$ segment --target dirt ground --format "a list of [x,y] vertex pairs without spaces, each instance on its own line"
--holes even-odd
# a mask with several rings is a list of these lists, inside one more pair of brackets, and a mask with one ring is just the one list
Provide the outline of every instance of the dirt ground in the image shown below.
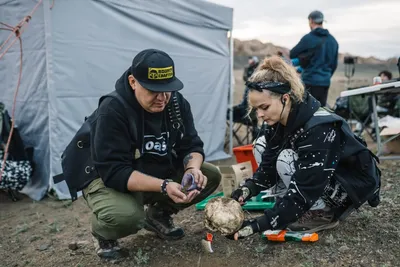
[[[120,241],[122,247],[129,251],[129,257],[121,262],[115,263],[102,261],[96,256],[91,239],[89,224],[90,212],[82,198],[73,203],[69,201],[58,201],[48,197],[37,203],[26,197],[18,202],[13,202],[0,192],[0,266],[14,267],[27,266],[76,266],[130,266],[239,266],[300,266],[304,267],[323,266],[400,266],[400,185],[398,181],[400,174],[400,162],[392,161],[384,161],[380,166],[383,172],[382,185],[382,204],[376,208],[363,206],[335,229],[326,231],[320,234],[318,243],[289,242],[283,243],[275,243],[263,240],[258,234],[241,241],[233,241],[216,234],[213,243],[214,253],[207,253],[202,250],[201,241],[206,232],[203,226],[203,212],[191,207],[175,216],[175,222],[186,230],[186,237],[181,240],[168,242],[161,240],[151,233],[143,230],[136,235],[127,237]],[[243,91],[240,81],[241,71],[236,71],[237,80],[235,98],[235,104],[239,101]],[[331,103],[339,94],[342,82],[334,82],[330,97]],[[226,162],[216,162],[216,164],[230,164],[233,160]],[[254,217],[258,214],[252,213],[248,216]],[[361,83],[369,80],[361,78]]]
[[[232,241],[215,233],[213,245],[214,253],[210,254],[202,251],[201,240],[206,233],[203,224],[203,212],[190,208],[176,215],[174,219],[177,224],[183,226],[187,236],[181,240],[168,242],[161,240],[151,233],[143,230],[136,235],[127,237],[121,240],[121,245],[129,251],[130,257],[117,264],[121,266],[252,266],[374,266],[399,266],[400,252],[400,185],[397,180],[400,176],[400,162],[386,161],[380,165],[383,171],[382,202],[376,209],[365,205],[335,229],[321,233],[316,243],[303,243],[297,242],[275,243],[263,240],[258,234],[244,240]],[[1,194],[0,209],[0,266],[14,267],[25,266],[41,266],[45,267],[56,266],[109,266],[114,264],[100,260],[94,252],[89,225],[89,216],[90,212],[82,198],[72,204],[68,201],[58,201],[48,198],[38,202],[25,198],[21,201],[14,203]],[[71,249],[73,243],[77,243],[77,248]],[[252,212],[250,216],[258,216]]]

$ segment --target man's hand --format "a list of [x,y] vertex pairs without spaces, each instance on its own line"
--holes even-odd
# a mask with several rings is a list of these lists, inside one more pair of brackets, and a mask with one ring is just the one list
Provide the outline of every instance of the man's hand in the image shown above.
[[181,190],[182,190],[182,186],[179,184],[175,182],[169,182],[166,187],[167,195],[176,203],[190,203],[199,193],[199,191],[197,190],[190,191],[188,195],[184,194]]
[[252,235],[261,231],[258,224],[256,220],[252,219],[253,220],[248,220],[244,221],[240,229],[235,233],[226,237],[235,240],[241,239]]
[[198,189],[200,189],[200,190],[205,188],[207,184],[207,177],[202,173],[200,169],[196,168],[190,168],[192,169],[188,169],[184,174],[184,176],[187,174],[192,174],[194,177],[194,181],[196,184]]
[[232,192],[231,197],[233,199],[234,199],[240,203],[240,205],[244,205],[248,199],[250,199],[252,195],[251,194],[250,190],[246,187],[245,186],[240,188],[239,188]]

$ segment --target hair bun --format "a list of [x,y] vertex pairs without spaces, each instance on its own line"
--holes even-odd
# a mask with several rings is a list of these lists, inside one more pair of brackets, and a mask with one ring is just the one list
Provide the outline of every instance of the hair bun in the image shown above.
[[272,56],[272,57],[264,59],[264,60],[260,66],[260,69],[263,70],[272,70],[276,71],[280,70],[283,64],[285,64],[284,60],[280,57],[276,56]]

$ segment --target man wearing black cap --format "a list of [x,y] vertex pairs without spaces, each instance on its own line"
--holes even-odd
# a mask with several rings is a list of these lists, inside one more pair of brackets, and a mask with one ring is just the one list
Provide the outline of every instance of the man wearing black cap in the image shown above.
[[[183,229],[174,226],[171,215],[204,199],[216,190],[222,177],[216,167],[204,161],[203,143],[196,131],[189,103],[178,91],[183,88],[183,84],[175,75],[174,63],[168,54],[159,50],[150,49],[140,52],[133,60],[132,66],[116,81],[115,91],[130,105],[129,113],[117,98],[109,97],[102,100],[96,112],[96,118],[91,127],[91,152],[95,168],[100,178],[92,180],[83,191],[85,200],[92,211],[91,228],[97,253],[100,257],[114,259],[124,255],[118,245],[117,239],[133,234],[142,228],[155,232],[159,237],[170,240],[182,238],[184,234]],[[183,179],[188,181],[188,189],[181,183]],[[148,204],[147,212],[143,209]]]
[[300,58],[300,62],[305,62],[300,66],[304,69],[302,73],[302,79],[307,90],[320,102],[322,106],[326,106],[327,97],[330,84],[330,80],[337,67],[338,61],[338,44],[335,38],[330,34],[328,30],[323,28],[324,15],[319,11],[312,11],[308,17],[311,32],[305,35],[295,47],[290,52],[290,58],[293,59]]

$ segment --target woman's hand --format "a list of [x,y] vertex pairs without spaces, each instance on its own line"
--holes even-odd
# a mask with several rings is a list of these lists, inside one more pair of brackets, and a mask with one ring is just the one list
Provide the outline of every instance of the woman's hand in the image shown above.
[[251,194],[249,188],[248,188],[244,186],[240,188],[239,188],[232,192],[231,197],[233,199],[234,199],[240,203],[240,205],[244,205],[248,199],[250,199],[252,195]]
[[256,220],[252,219],[253,220],[248,220],[244,221],[240,229],[235,233],[226,237],[235,240],[241,239],[252,235],[256,233],[260,232],[260,228]]

